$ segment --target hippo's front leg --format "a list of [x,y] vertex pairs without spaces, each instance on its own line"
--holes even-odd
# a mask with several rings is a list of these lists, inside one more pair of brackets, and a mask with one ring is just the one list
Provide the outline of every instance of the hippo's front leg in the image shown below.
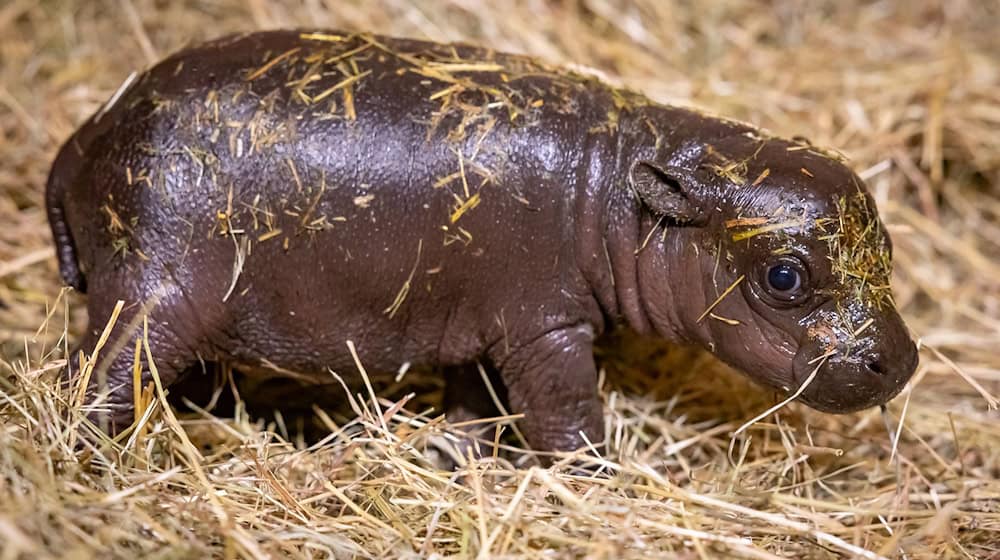
[[569,451],[579,449],[590,443],[600,446],[604,437],[602,405],[598,393],[596,368],[593,356],[594,330],[589,324],[580,324],[550,330],[523,344],[515,346],[493,360],[498,367],[507,390],[512,412],[525,415],[520,425],[528,444],[536,451]]

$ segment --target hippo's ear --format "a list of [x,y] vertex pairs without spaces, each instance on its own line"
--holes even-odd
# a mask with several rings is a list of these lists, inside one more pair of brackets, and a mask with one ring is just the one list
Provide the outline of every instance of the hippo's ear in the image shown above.
[[705,222],[705,216],[696,199],[699,186],[693,172],[683,168],[672,166],[665,166],[649,161],[637,161],[631,167],[629,180],[639,199],[655,213],[666,217],[679,224],[690,225],[699,225]]

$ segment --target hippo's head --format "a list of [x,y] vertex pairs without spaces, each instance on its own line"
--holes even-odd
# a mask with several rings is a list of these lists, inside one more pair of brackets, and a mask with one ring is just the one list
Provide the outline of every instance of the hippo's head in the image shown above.
[[749,374],[755,381],[791,393],[812,377],[799,398],[812,407],[825,412],[846,413],[885,403],[900,391],[916,368],[917,352],[889,292],[892,245],[861,179],[839,159],[818,151],[808,145],[768,138],[747,131],[721,141],[687,146],[668,162],[637,161],[631,168],[630,183],[649,210],[648,225],[655,220],[672,231],[652,237],[639,256],[639,286],[649,319],[656,330],[698,342],[728,363]]

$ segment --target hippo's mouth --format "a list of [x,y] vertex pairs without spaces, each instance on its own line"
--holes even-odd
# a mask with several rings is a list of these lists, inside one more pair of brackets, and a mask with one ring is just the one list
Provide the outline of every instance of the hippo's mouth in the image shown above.
[[891,357],[872,352],[843,356],[838,354],[817,352],[813,345],[806,345],[800,349],[793,363],[793,374],[797,389],[808,383],[799,397],[800,401],[819,411],[840,414],[850,413],[884,404],[900,393],[916,367],[917,359],[916,349],[911,340],[898,351],[894,351]]

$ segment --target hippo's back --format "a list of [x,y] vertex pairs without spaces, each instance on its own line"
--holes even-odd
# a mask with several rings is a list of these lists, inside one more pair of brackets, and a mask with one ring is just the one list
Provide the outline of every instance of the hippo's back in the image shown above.
[[[573,203],[594,145],[611,145],[618,109],[634,100],[591,79],[548,68],[528,58],[497,54],[482,49],[358,35],[294,32],[269,32],[226,38],[178,53],[139,78],[101,118],[106,132],[87,146],[84,167],[70,189],[66,206],[84,270],[98,270],[113,286],[126,278],[168,280],[182,287],[197,308],[227,309],[242,339],[263,338],[329,340],[367,337],[418,355],[454,330],[469,339],[453,348],[485,343],[489,336],[479,325],[496,325],[505,308],[559,296],[560,288],[577,281],[567,269],[573,260]],[[342,321],[336,329],[328,327],[332,316]]]

